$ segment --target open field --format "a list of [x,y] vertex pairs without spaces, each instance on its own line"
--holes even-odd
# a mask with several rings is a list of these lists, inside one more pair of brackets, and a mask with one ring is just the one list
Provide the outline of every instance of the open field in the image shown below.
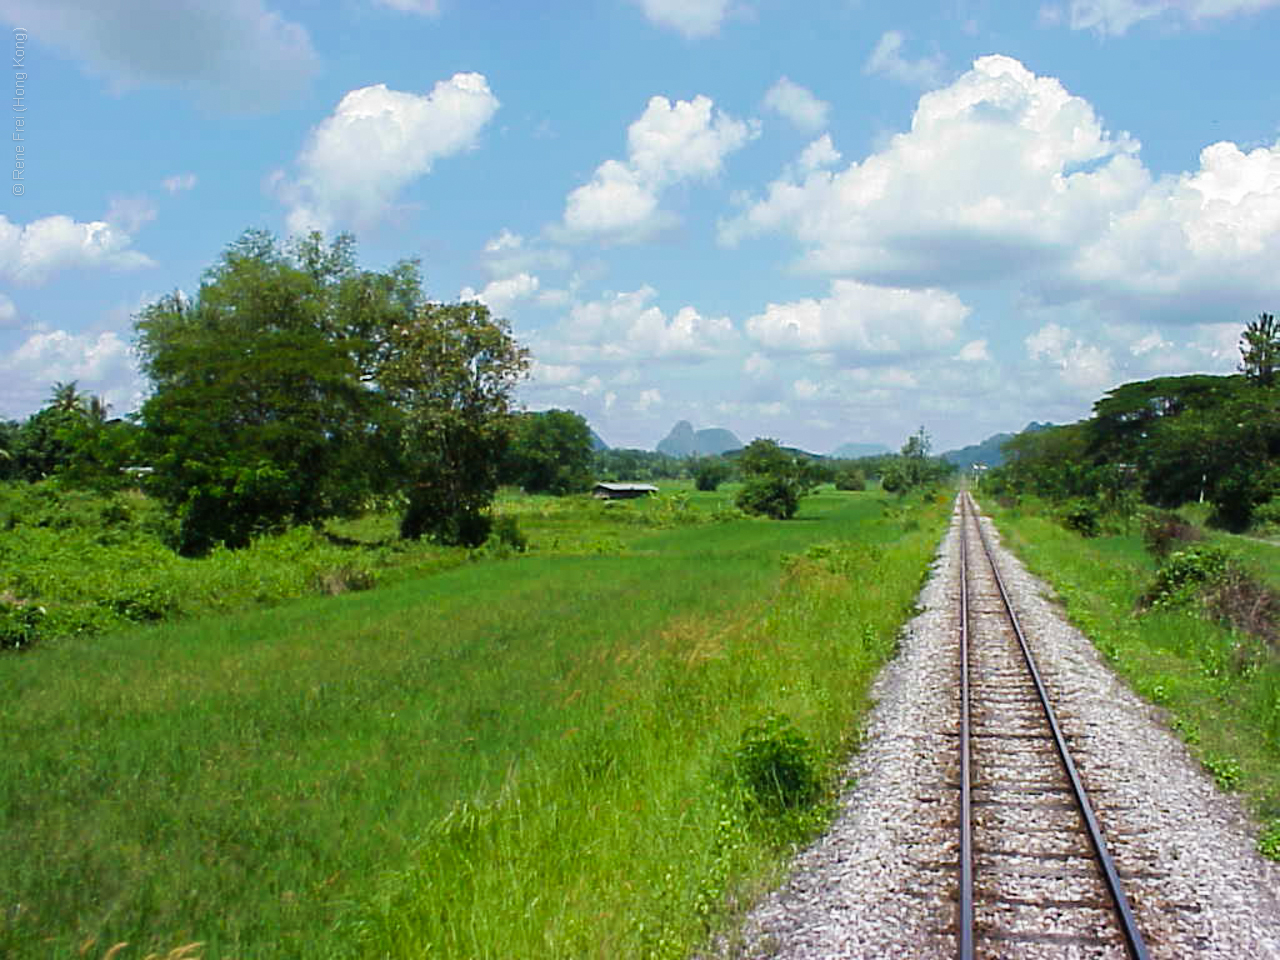
[[[732,518],[725,491],[630,505],[506,497],[499,509],[518,515],[532,549],[516,560],[461,554],[431,572],[389,565],[378,588],[51,642],[0,659],[0,954],[17,958],[95,956],[126,940],[121,960],[201,940],[203,957],[506,956],[681,956],[706,938],[826,815],[822,801],[768,808],[736,776],[751,743],[794,748],[826,786],[853,745],[869,679],[892,650],[948,515],[946,502],[899,504],[879,495],[827,492],[807,499],[797,520],[784,523]],[[339,530],[348,539],[376,541],[386,532],[373,521]]]
[[[1264,825],[1258,846],[1268,855],[1280,859],[1280,652],[1263,642],[1208,621],[1193,609],[1166,609],[1138,613],[1138,600],[1154,578],[1156,564],[1144,550],[1136,522],[1133,533],[1084,539],[1029,509],[999,509],[993,500],[982,505],[994,513],[1006,541],[1037,575],[1053,585],[1073,620],[1136,691],[1168,712],[1169,721],[1224,790],[1239,792]],[[1280,554],[1274,546],[1210,532],[1210,541],[1227,545],[1263,581],[1280,586]]]

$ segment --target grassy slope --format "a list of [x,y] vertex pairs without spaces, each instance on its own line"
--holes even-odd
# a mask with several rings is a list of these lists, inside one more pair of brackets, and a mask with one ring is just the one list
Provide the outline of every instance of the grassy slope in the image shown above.
[[[909,531],[871,495],[814,497],[792,524],[740,521],[651,532],[630,512],[523,506],[536,544],[553,535],[576,552],[472,565],[366,592],[130,632],[56,642],[0,662],[0,954],[17,958],[65,956],[92,937],[94,954],[123,939],[133,944],[120,960],[190,940],[206,941],[206,957],[325,957],[337,955],[680,955],[719,919],[726,896],[777,863],[777,845],[736,807],[717,773],[744,726],[773,711],[786,712],[812,740],[831,767],[848,747],[867,681],[891,648],[937,538],[946,508],[931,506],[924,529]],[[785,577],[779,557],[820,541],[855,543],[792,564]]]
[[[1137,533],[1086,540],[1033,513],[998,509],[994,512],[1006,541],[1037,574],[1054,586],[1071,617],[1137,692],[1167,710],[1171,724],[1224,789],[1241,791],[1250,807],[1264,820],[1280,819],[1280,661],[1277,652],[1207,621],[1191,610],[1136,613],[1137,599],[1149,584],[1156,568]],[[1265,580],[1278,582],[1280,553],[1265,544],[1241,544],[1238,537],[1229,540]]]

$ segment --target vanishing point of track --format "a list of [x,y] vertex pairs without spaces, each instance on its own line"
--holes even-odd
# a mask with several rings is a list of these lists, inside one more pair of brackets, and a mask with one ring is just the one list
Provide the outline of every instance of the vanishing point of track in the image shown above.
[[956,935],[959,960],[1047,953],[1146,960],[1148,955],[1096,817],[1086,795],[1033,656],[968,494],[961,494],[960,681],[959,767],[960,777],[960,869]]

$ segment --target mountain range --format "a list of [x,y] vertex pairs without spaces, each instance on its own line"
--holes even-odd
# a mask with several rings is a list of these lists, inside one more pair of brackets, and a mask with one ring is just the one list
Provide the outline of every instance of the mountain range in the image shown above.
[[681,458],[694,455],[703,456],[718,455],[734,450],[742,449],[744,445],[731,431],[721,428],[712,428],[695,430],[690,422],[683,420],[675,424],[670,432],[657,446],[657,451],[673,457]]

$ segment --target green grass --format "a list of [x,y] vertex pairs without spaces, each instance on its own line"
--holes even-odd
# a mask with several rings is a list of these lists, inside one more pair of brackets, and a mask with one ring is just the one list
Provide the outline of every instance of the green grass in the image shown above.
[[[1272,856],[1280,854],[1280,746],[1280,654],[1259,641],[1208,621],[1195,608],[1138,612],[1138,599],[1153,579],[1156,563],[1144,552],[1138,532],[1086,540],[1029,509],[1001,510],[992,502],[983,505],[993,510],[1005,539],[1035,573],[1053,585],[1071,617],[1137,693],[1166,710],[1169,722],[1224,791],[1238,791],[1257,816],[1269,824],[1260,839],[1260,849]],[[1210,539],[1226,541],[1260,578],[1276,584],[1280,557],[1274,547],[1213,534]]]
[[[201,940],[205,958],[464,956],[681,956],[731,919],[736,905],[779,867],[788,846],[822,823],[822,806],[764,820],[747,805],[727,772],[744,730],[772,715],[787,717],[811,745],[827,784],[853,745],[869,679],[893,648],[947,516],[945,503],[900,510],[872,494],[818,494],[791,523],[725,518],[726,491],[670,502],[613,505],[506,498],[532,537],[529,556],[480,561],[424,576],[406,574],[374,590],[89,637],[69,637],[0,661],[0,955],[22,959],[100,954],[126,940],[120,960]],[[377,539],[379,520],[345,531]]]

